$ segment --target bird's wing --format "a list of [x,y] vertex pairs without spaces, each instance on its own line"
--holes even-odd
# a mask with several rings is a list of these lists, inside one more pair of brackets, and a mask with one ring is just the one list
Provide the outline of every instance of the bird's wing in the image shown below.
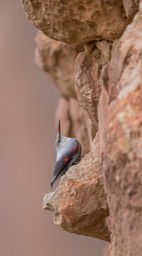
[[70,160],[70,158],[68,157],[63,157],[63,158],[57,161],[54,169],[52,181],[51,181],[50,185],[53,186],[54,182],[59,178],[63,171],[67,170],[68,163]]
[[78,141],[74,140],[72,141],[71,139],[70,144],[69,142],[67,146],[66,144],[66,149],[60,157],[56,163],[53,174],[53,178],[51,182],[51,186],[53,185],[55,181],[59,178],[60,174],[64,173],[64,171],[67,171],[69,164],[69,163],[73,158],[76,154],[77,154],[79,145],[80,145]]

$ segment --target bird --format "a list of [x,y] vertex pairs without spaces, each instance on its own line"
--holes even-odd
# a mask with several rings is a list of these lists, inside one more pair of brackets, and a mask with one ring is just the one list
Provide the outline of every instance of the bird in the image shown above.
[[61,176],[66,173],[66,172],[71,166],[76,164],[81,160],[82,156],[82,148],[80,143],[76,138],[72,138],[64,136],[61,133],[61,122],[59,119],[58,126],[58,132],[55,143],[56,153],[56,161],[53,173],[53,176],[50,184],[51,188],[52,188],[56,180]]

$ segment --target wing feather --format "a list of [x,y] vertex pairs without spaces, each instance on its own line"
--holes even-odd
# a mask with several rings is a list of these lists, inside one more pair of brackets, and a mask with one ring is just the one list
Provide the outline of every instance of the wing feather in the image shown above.
[[60,175],[67,171],[69,167],[69,164],[70,162],[77,153],[78,152],[78,148],[80,145],[80,143],[76,140],[70,140],[68,144],[66,146],[66,150],[67,151],[63,150],[62,155],[60,152],[60,157],[59,157],[57,162],[56,163],[53,174],[53,177],[51,182],[50,184],[52,187],[54,183],[60,176]]

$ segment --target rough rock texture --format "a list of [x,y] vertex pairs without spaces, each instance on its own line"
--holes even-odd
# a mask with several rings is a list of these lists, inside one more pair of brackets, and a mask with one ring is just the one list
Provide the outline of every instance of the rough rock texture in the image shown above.
[[106,41],[95,42],[87,45],[85,47],[85,51],[78,54],[75,65],[75,89],[79,103],[87,112],[91,121],[92,121],[92,139],[94,139],[94,137],[98,129],[98,117],[97,110],[101,89],[102,85],[101,76],[101,72],[104,65],[109,61],[110,57],[110,55],[111,43]]
[[61,181],[55,192],[51,192],[45,195],[43,199],[43,208],[54,212],[54,223],[59,226],[68,231],[73,233],[96,237],[97,238],[108,241],[110,240],[110,235],[107,226],[108,207],[106,200],[106,196],[104,192],[103,180],[103,176],[98,151],[98,144],[96,140],[95,145],[95,154],[89,153],[85,155],[80,163],[70,168],[70,169],[61,179]]
[[98,106],[98,111],[99,123],[98,127],[99,133],[99,147],[100,157],[103,158],[104,151],[106,146],[106,134],[107,128],[106,117],[108,116],[109,112],[109,108],[108,104],[109,100],[108,94],[104,86],[103,85],[100,98]]
[[95,40],[105,39],[106,40],[113,40],[117,38],[121,35],[129,21],[125,14],[124,8],[122,2],[119,0],[109,0],[105,1],[95,0],[82,0],[78,1],[74,0],[67,1],[63,0],[21,0],[26,13],[28,17],[34,24],[37,27],[45,34],[50,37],[57,40],[69,43],[86,43]]
[[116,77],[115,83],[111,84],[111,78],[110,81],[110,87],[113,88],[113,95],[115,95],[108,106],[105,107],[110,111],[106,113],[106,122],[105,131],[106,137],[105,142],[104,159],[103,163],[104,167],[105,183],[106,191],[108,196],[108,200],[110,211],[110,227],[112,234],[111,256],[126,256],[124,255],[138,256],[142,255],[142,176],[141,172],[142,168],[142,21],[142,10],[135,17],[133,22],[126,30],[119,42],[116,49],[117,54],[112,56],[112,63],[110,63],[110,69],[113,62],[113,77]]

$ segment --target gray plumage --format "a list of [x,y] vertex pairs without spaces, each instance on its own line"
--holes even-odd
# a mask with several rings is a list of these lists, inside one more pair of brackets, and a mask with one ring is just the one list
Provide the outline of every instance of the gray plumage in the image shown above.
[[79,142],[79,141],[74,138],[64,137],[66,136],[61,135],[60,121],[59,120],[58,133],[55,144],[56,148],[56,162],[55,167],[53,173],[53,177],[51,181],[50,186],[52,187],[56,180],[62,175],[73,165],[79,162],[81,158],[82,152],[81,146]]

